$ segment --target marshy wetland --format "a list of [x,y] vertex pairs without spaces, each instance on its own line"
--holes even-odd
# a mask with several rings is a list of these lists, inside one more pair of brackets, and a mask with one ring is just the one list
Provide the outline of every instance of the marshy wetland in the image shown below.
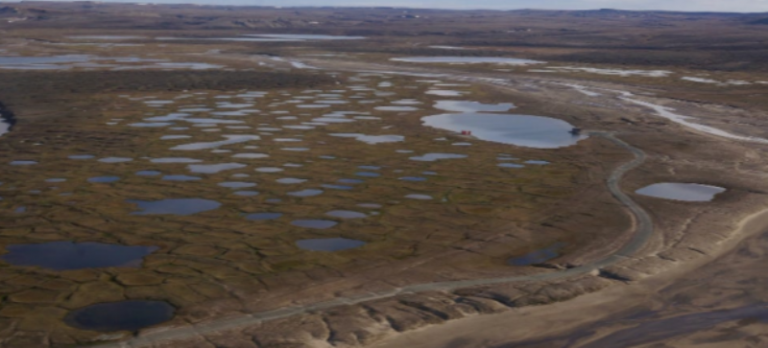
[[[371,346],[429,325],[567,299],[656,277],[715,255],[747,234],[734,232],[765,203],[765,120],[755,95],[765,96],[763,72],[717,71],[660,62],[624,64],[594,61],[594,55],[532,44],[514,30],[506,42],[490,34],[495,29],[462,14],[432,13],[435,28],[446,28],[448,18],[460,18],[482,29],[478,41],[451,31],[442,36],[418,31],[386,9],[338,9],[354,17],[375,13],[390,19],[364,30],[330,24],[318,18],[346,18],[322,8],[297,14],[278,9],[244,9],[255,16],[284,15],[290,25],[279,32],[220,8],[209,9],[222,20],[214,30],[179,20],[200,9],[155,5],[167,27],[145,18],[133,27],[106,31],[86,26],[60,32],[53,29],[82,14],[68,4],[43,4],[52,16],[0,26],[10,34],[0,38],[0,343],[8,347],[68,347],[86,345],[117,347],[125,340],[134,346],[247,347]],[[119,11],[136,5],[97,5],[103,18],[123,18]],[[504,16],[480,11],[495,26]],[[545,19],[529,22],[552,35]],[[17,11],[32,11],[34,4],[20,4]],[[316,21],[316,31],[298,27]],[[395,34],[398,24],[412,32]],[[584,47],[595,44],[585,35]]]

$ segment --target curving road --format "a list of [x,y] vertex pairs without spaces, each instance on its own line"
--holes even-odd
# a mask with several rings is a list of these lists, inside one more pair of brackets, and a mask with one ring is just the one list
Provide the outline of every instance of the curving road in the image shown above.
[[255,325],[263,322],[290,317],[310,312],[327,309],[339,306],[350,305],[392,297],[402,294],[432,291],[448,291],[464,288],[505,283],[554,280],[587,274],[593,271],[616,263],[631,256],[642,248],[653,234],[654,230],[651,218],[641,207],[620,190],[619,183],[624,174],[642,164],[647,156],[643,151],[628,144],[607,132],[591,131],[588,135],[601,137],[609,140],[632,153],[635,158],[615,169],[607,180],[607,185],[612,195],[630,210],[634,216],[636,228],[630,240],[617,252],[600,260],[571,269],[524,276],[515,276],[485,279],[428,283],[411,285],[385,292],[360,294],[354,297],[344,297],[324,302],[255,313],[236,318],[231,318],[185,327],[175,328],[149,333],[126,341],[98,345],[95,347],[106,348],[145,347],[153,344],[194,337],[200,335]]

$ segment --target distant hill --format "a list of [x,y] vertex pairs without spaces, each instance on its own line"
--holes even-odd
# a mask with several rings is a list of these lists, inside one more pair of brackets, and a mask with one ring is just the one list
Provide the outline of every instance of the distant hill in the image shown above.
[[764,18],[755,20],[748,22],[748,24],[759,25],[768,25],[768,17],[766,18]]

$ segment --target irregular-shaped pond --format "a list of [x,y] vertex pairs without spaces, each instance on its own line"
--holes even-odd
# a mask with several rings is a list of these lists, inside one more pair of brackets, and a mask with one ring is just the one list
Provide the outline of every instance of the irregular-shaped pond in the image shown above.
[[345,210],[334,210],[326,213],[325,215],[332,217],[343,219],[353,219],[366,218],[367,216],[366,214],[358,212]]
[[507,260],[507,264],[514,266],[526,266],[530,265],[539,264],[558,257],[560,256],[559,251],[567,245],[565,243],[559,242],[549,247],[537,250],[522,256],[514,257]]
[[103,303],[98,303],[72,311],[65,318],[65,322],[69,325],[84,330],[88,330],[104,332],[119,331],[134,331],[162,323],[173,318],[175,312],[175,308],[166,302],[160,301],[126,301]]
[[315,196],[319,195],[323,193],[323,190],[317,189],[307,189],[298,191],[290,192],[289,191],[288,195],[298,197],[308,197]]
[[482,112],[505,112],[516,107],[511,103],[487,104],[471,101],[464,101],[442,100],[434,103],[434,108],[446,111],[463,113]]
[[167,199],[156,201],[126,200],[129,203],[137,204],[141,211],[131,213],[131,215],[178,215],[185,216],[220,208],[221,203],[211,200],[196,198],[188,198],[186,199]]
[[116,182],[120,180],[120,177],[114,176],[103,176],[99,177],[93,177],[88,179],[88,182],[93,183],[111,183]]
[[130,246],[92,242],[76,243],[68,241],[59,241],[36,244],[18,244],[6,246],[8,253],[0,257],[5,262],[18,266],[37,266],[57,271],[107,267],[140,267],[143,257],[150,254],[159,248],[154,246]]
[[356,248],[360,247],[366,244],[366,242],[344,238],[324,238],[322,239],[306,239],[297,241],[296,244],[301,249],[312,251],[321,251],[332,252]]
[[326,229],[337,225],[337,222],[329,220],[307,219],[302,219],[300,220],[295,220],[291,222],[292,225],[305,228],[320,229]]
[[442,153],[429,153],[422,156],[418,156],[410,157],[410,160],[419,161],[430,161],[428,162],[444,159],[459,159],[466,158],[467,155],[458,154]]
[[189,171],[195,173],[210,174],[214,174],[223,171],[237,169],[246,167],[246,165],[238,163],[222,163],[218,164],[191,165],[188,166]]
[[256,183],[246,182],[223,182],[218,184],[218,186],[229,188],[243,188],[254,187],[258,185]]
[[423,117],[422,121],[424,125],[432,127],[456,132],[469,131],[476,137],[482,140],[533,148],[556,148],[574,145],[579,141],[587,137],[583,135],[575,135],[570,132],[575,128],[570,124],[559,119],[537,116],[500,114],[464,113],[462,114],[445,114]]
[[163,176],[162,180],[167,181],[197,181],[202,179],[199,177],[184,175],[165,175],[167,176]]
[[283,214],[281,213],[263,212],[265,213],[258,213],[246,214],[245,217],[249,220],[259,221],[268,220],[272,220],[280,218]]

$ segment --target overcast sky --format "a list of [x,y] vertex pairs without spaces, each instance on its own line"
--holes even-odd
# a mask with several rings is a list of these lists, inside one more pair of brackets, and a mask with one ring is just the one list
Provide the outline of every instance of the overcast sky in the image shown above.
[[768,0],[104,0],[108,2],[118,1],[125,2],[181,3],[227,4],[269,6],[395,6],[429,8],[449,8],[460,9],[475,8],[498,9],[519,9],[524,8],[547,9],[594,9],[607,8],[635,10],[709,11],[738,12],[768,12]]

